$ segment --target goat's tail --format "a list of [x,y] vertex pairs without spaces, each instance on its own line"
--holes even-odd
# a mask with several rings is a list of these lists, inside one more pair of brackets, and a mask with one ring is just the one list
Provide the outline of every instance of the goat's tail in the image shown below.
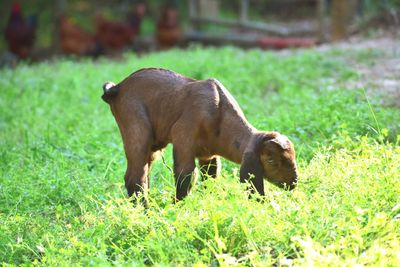
[[102,99],[106,102],[110,104],[110,101],[118,94],[119,90],[119,86],[114,84],[113,82],[105,82],[103,86],[103,92]]

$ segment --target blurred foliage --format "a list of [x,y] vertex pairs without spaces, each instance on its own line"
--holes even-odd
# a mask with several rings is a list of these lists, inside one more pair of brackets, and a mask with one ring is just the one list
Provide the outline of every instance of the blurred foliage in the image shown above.
[[362,0],[362,2],[364,9],[366,13],[377,14],[390,11],[392,9],[399,11],[400,11],[400,0],[383,0],[385,1],[377,0]]
[[[146,2],[148,7],[146,16],[143,20],[142,31],[143,34],[153,34],[155,28],[155,24],[160,12],[161,7],[165,5],[175,5],[179,10],[183,25],[186,26],[188,19],[188,1],[184,0],[120,0],[116,1],[108,0],[65,0],[59,1],[37,0],[33,1],[27,0],[20,0],[24,17],[33,14],[38,15],[38,26],[36,47],[47,47],[51,46],[54,26],[54,14],[56,14],[56,7],[58,2],[65,7],[65,12],[69,16],[82,27],[88,30],[93,30],[93,16],[98,12],[104,13],[106,16],[120,20],[124,18],[127,11],[137,3],[142,2]],[[306,1],[301,5],[293,0],[286,1],[268,0],[261,1],[255,0],[250,0],[249,16],[251,19],[269,21],[279,19],[279,16],[285,20],[301,17],[311,17],[315,15],[312,1]],[[367,16],[373,16],[394,11],[400,11],[400,0],[360,0],[360,12]],[[240,4],[240,0],[220,0],[220,15],[229,18],[237,18],[239,14]],[[0,28],[2,32],[8,20],[13,1],[0,1]],[[2,34],[0,41],[0,52],[6,48]],[[211,25],[206,27],[209,30],[220,30],[220,27]]]

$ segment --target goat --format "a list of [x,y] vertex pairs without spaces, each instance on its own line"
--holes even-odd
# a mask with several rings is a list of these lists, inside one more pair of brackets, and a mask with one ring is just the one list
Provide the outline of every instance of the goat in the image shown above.
[[103,92],[102,99],[109,104],[112,113],[118,125],[123,141],[127,162],[127,169],[125,175],[125,184],[129,197],[143,193],[149,188],[149,171],[156,152],[164,148],[169,143],[173,144],[174,173],[176,189],[176,200],[181,200],[190,192],[193,182],[193,175],[195,168],[195,158],[198,159],[200,170],[203,176],[218,177],[220,169],[220,156],[241,165],[240,170],[240,182],[252,182],[251,193],[257,191],[260,195],[264,195],[263,177],[279,187],[291,190],[297,185],[297,171],[294,146],[287,137],[276,132],[265,132],[256,130],[246,119],[237,102],[217,79],[198,80],[192,79],[168,70],[156,68],[145,68],[135,72],[118,84],[107,82],[103,85]]

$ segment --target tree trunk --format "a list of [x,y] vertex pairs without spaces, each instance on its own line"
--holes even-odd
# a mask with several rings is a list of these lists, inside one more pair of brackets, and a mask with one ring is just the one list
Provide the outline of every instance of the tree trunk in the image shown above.
[[345,39],[348,35],[349,24],[351,23],[355,15],[357,0],[333,0],[332,3],[331,17],[332,19],[332,40],[335,41]]
[[65,0],[56,0],[58,1],[54,1],[53,6],[54,4],[53,23],[53,35],[52,52],[55,53],[59,53],[60,51],[60,18],[64,11],[65,7]]

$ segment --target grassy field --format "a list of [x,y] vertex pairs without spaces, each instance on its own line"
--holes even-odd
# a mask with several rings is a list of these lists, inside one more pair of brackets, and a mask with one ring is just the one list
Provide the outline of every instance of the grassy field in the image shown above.
[[[121,265],[221,266],[232,265],[269,266],[354,266],[358,265],[399,266],[400,262],[400,110],[379,105],[379,99],[367,98],[364,88],[348,88],[349,82],[359,79],[357,72],[346,63],[345,58],[356,60],[370,59],[380,54],[366,51],[353,54],[339,50],[325,52],[305,51],[277,54],[255,50],[244,51],[232,48],[208,49],[193,47],[185,51],[175,50],[138,57],[130,53],[120,62],[103,59],[98,61],[61,59],[29,66],[21,64],[16,70],[0,69],[0,261],[3,265],[94,266]],[[165,162],[159,159],[153,166],[149,209],[134,205],[127,201],[123,180],[126,164],[119,132],[107,105],[100,99],[103,81],[110,80],[117,82],[139,68],[148,66],[168,68],[194,78],[216,77],[233,93],[251,123],[260,129],[281,131],[295,142],[300,172],[299,188],[289,193],[267,184],[264,203],[248,198],[238,178],[238,166],[224,160],[222,177],[197,184],[190,196],[178,204],[171,204],[174,192],[170,146],[164,153]]]

